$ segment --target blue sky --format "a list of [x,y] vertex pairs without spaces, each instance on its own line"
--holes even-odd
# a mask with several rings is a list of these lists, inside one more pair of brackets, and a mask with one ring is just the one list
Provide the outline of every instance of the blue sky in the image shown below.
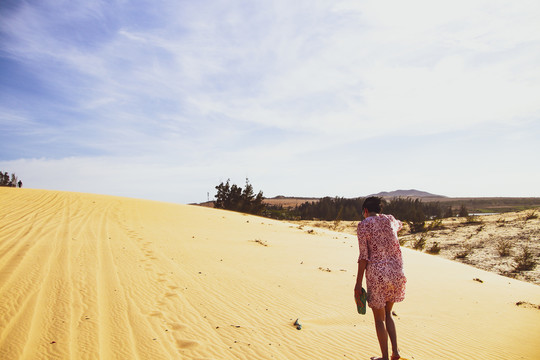
[[414,188],[448,196],[540,196],[540,4],[537,0],[509,1],[343,1],[339,0],[251,1],[123,1],[3,0],[0,4],[0,170],[17,173],[27,187],[109,194],[184,203],[204,201],[215,194],[215,186],[228,178],[241,185],[247,176],[254,187],[269,197],[278,195],[355,197],[382,191]]

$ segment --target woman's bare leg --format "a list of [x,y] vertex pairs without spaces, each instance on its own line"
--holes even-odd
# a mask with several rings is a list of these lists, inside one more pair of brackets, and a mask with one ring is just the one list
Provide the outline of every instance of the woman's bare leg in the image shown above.
[[373,307],[372,312],[373,310],[376,331],[382,355],[381,360],[388,360],[388,333],[385,325],[385,321],[386,313],[385,308],[375,309]]
[[391,314],[393,305],[395,303],[387,302],[385,309],[385,319],[386,329],[391,342],[392,348],[392,359],[399,359],[400,357],[397,342],[397,333],[394,321]]

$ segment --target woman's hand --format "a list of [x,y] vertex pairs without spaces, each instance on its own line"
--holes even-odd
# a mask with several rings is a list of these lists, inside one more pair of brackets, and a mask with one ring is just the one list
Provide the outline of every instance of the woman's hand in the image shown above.
[[361,292],[362,286],[362,279],[360,279],[360,280],[356,282],[354,290],[356,291],[354,292]]

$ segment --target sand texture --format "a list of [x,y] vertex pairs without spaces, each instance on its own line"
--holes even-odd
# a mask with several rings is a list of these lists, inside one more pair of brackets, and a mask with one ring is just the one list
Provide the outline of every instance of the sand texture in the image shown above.
[[[357,315],[353,297],[358,249],[353,235],[305,227],[253,216],[207,208],[97,195],[26,189],[0,188],[0,359],[326,359],[366,359],[379,353],[371,314]],[[441,258],[403,248],[408,280],[406,300],[395,307],[402,356],[411,359],[540,359],[540,287]],[[297,318],[303,327],[299,331],[292,325]]]

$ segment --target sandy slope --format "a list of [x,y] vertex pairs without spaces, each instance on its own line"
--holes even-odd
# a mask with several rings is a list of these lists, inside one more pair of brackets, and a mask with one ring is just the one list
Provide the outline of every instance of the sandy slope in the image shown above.
[[[352,294],[356,267],[357,245],[354,236],[317,229],[312,233],[297,226],[261,218],[212,209],[114,197],[24,189],[0,188],[0,359],[366,359],[378,353],[371,316],[356,315]],[[518,301],[540,305],[540,287],[479,270],[462,264],[404,249],[404,259],[409,280],[407,300],[395,307],[403,357],[412,359],[540,359],[540,310],[531,306],[515,306]],[[299,332],[291,324],[298,317],[304,328]]]

